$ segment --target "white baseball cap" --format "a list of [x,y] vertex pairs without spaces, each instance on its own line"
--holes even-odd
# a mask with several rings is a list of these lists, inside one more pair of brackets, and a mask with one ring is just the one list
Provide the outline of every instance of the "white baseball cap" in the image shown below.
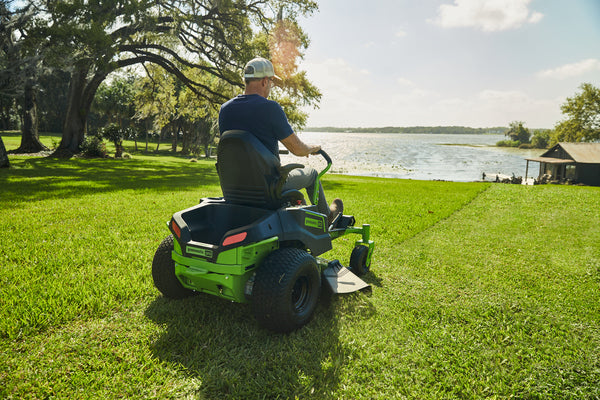
[[271,77],[281,82],[281,78],[276,75],[275,76],[273,64],[268,60],[262,57],[258,57],[249,61],[246,65],[244,71],[244,79],[261,79],[267,77]]

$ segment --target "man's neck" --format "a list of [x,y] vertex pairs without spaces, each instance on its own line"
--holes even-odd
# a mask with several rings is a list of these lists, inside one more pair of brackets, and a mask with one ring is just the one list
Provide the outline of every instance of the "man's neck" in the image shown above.
[[246,86],[244,95],[258,95],[265,98],[268,98],[268,91],[265,86],[260,83],[264,81],[252,81]]

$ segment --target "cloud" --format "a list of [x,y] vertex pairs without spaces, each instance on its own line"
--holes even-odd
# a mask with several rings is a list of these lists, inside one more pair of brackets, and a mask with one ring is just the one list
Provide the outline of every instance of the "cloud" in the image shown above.
[[536,74],[537,77],[545,79],[565,79],[582,75],[589,72],[600,70],[600,59],[587,59],[576,63],[567,64],[553,69],[549,69],[541,71]]
[[329,93],[339,93],[342,97],[355,95],[359,90],[357,83],[369,72],[365,70],[357,70],[353,68],[343,58],[331,58],[319,63],[311,63],[303,62],[300,68],[306,70],[311,81],[326,95]]
[[467,27],[471,27],[480,29],[487,32],[501,31],[518,28],[527,23],[537,23],[543,18],[543,14],[529,10],[529,4],[532,0],[454,0],[454,4],[444,4],[439,6],[437,19],[427,20],[444,28]]
[[396,32],[395,36],[399,38],[402,38],[407,36],[407,32],[406,31],[402,29],[398,29]]
[[399,85],[403,86],[414,87],[415,85],[413,82],[407,79],[403,78],[397,78],[396,81]]
[[299,68],[307,71],[307,76],[310,81],[317,86],[323,95],[320,103],[319,110],[307,110],[311,115],[310,124],[314,126],[334,124],[340,126],[349,126],[353,124],[349,121],[347,125],[343,122],[350,116],[354,117],[358,115],[371,113],[368,96],[366,94],[372,84],[369,70],[359,69],[352,66],[343,58],[330,58],[319,62],[311,62],[303,61]]
[[564,98],[540,98],[525,90],[513,90],[505,88],[487,88],[483,90],[446,93],[434,91],[418,82],[399,76],[383,81],[378,81],[378,76],[356,67],[343,58],[331,58],[318,62],[303,61],[300,67],[307,71],[308,77],[323,93],[319,109],[306,109],[310,116],[308,126],[337,126],[341,127],[358,126],[368,127],[387,126],[412,126],[461,125],[477,127],[494,126],[504,126],[513,120],[525,121],[528,127],[550,128],[554,122],[561,118],[560,105]]
[[503,91],[487,89],[480,92],[478,96],[480,100],[487,101],[496,104],[513,104],[517,103],[521,104],[525,103],[529,101],[529,97],[524,93],[520,91],[512,90],[514,91]]

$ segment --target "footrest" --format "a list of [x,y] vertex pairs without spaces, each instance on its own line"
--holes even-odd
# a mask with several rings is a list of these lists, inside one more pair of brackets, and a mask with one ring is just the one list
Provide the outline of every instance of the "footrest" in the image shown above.
[[347,215],[338,214],[338,215],[333,221],[329,228],[330,231],[336,229],[345,229],[351,226],[355,226],[355,219],[353,216]]
[[370,285],[369,285],[345,267],[337,260],[329,262],[328,266],[322,273],[323,278],[333,293],[350,293],[362,290],[370,290]]

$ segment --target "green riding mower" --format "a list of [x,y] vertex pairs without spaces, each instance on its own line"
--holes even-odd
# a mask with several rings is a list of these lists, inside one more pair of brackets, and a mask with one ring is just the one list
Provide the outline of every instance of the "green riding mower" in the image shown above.
[[[223,194],[221,198],[205,198],[197,205],[174,214],[168,224],[171,234],[164,239],[156,251],[152,265],[152,274],[155,286],[166,298],[179,299],[201,293],[208,293],[234,302],[248,303],[260,325],[275,332],[289,332],[304,326],[314,314],[323,283],[334,293],[347,293],[370,288],[360,277],[369,271],[374,242],[370,238],[370,226],[366,224],[356,228],[354,217],[340,214],[330,225],[326,215],[319,213],[315,205],[307,206],[302,193],[297,190],[281,191],[290,170],[304,167],[299,164],[281,166],[279,158],[271,153],[254,135],[244,131],[227,131],[221,137],[218,148],[217,169]],[[332,240],[348,234],[359,234],[351,255],[348,269],[336,260],[330,261],[318,257],[332,248]],[[331,159],[322,149],[319,153],[327,162],[327,166],[319,173],[315,187],[331,165]],[[317,202],[317,189],[312,204]]]

